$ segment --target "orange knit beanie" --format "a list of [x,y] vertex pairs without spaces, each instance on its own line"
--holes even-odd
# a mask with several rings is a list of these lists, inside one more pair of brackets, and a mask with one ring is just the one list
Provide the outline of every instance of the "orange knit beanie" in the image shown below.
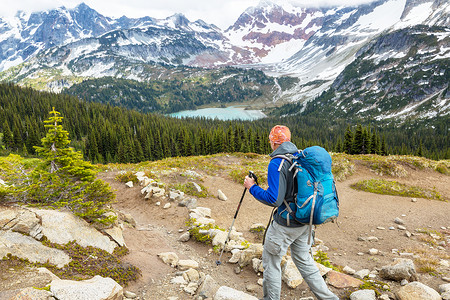
[[282,144],[283,142],[290,141],[291,139],[291,133],[288,127],[281,125],[277,125],[272,128],[272,129],[269,135],[269,139],[275,144]]

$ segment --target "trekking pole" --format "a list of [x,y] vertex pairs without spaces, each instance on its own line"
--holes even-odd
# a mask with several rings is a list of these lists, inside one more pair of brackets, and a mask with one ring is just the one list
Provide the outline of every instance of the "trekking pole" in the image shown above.
[[[240,200],[236,211],[231,225],[226,239],[220,255],[218,261],[217,259],[216,264],[217,266],[221,265],[221,258],[225,248],[227,246],[230,234],[233,227],[239,211],[241,205],[245,195],[247,188],[244,188],[244,190]],[[256,184],[258,184],[256,175],[251,171],[249,171],[249,177],[254,179]]]

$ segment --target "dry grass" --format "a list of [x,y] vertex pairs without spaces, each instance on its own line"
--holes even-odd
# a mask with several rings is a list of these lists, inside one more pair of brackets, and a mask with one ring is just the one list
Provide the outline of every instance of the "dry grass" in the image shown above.
[[416,271],[420,273],[424,273],[436,276],[440,273],[439,271],[440,259],[449,259],[450,257],[446,252],[440,251],[427,247],[419,247],[417,248],[411,248],[405,249],[405,251],[414,254],[414,260],[416,267]]

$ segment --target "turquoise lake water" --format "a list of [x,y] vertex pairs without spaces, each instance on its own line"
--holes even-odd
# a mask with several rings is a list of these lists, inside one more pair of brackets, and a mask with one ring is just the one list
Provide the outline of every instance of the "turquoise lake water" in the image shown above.
[[244,107],[233,106],[225,108],[206,108],[202,109],[181,111],[176,113],[170,114],[170,116],[182,118],[183,117],[202,117],[214,119],[225,120],[254,120],[262,118],[267,117],[262,111],[258,110],[247,110],[246,111]]

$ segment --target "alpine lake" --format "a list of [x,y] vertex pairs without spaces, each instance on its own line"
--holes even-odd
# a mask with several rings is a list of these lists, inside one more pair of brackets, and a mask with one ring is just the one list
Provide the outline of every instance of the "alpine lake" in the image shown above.
[[187,110],[169,114],[169,116],[180,118],[186,118],[190,117],[195,118],[195,117],[202,118],[200,117],[206,118],[222,120],[254,120],[263,118],[268,117],[260,110],[248,110],[241,106],[231,106],[224,108],[205,108],[194,110]]

